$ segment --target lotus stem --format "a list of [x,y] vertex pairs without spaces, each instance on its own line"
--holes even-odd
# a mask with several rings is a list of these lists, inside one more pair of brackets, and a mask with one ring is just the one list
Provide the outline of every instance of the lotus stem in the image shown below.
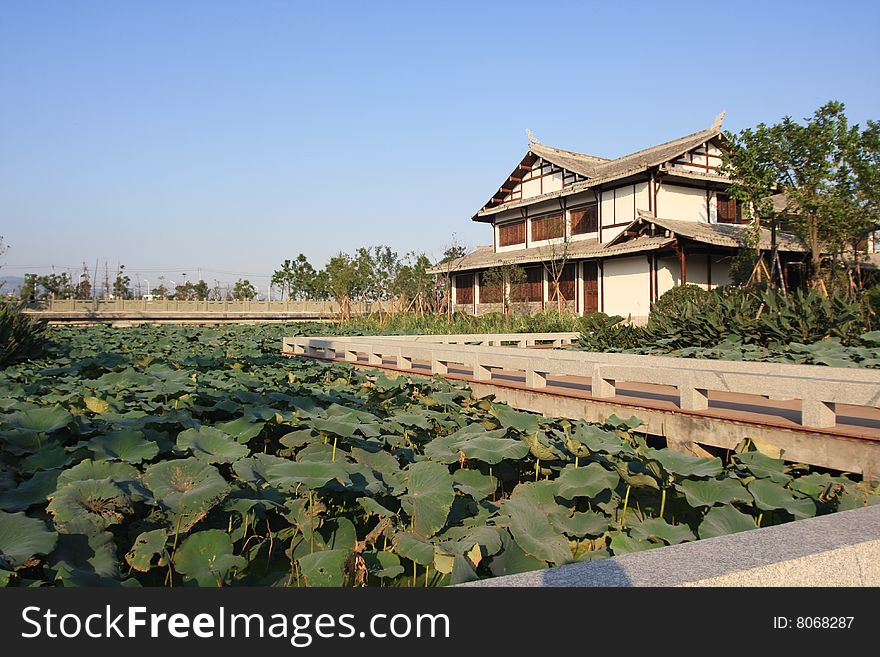
[[628,501],[631,487],[628,483],[626,490],[624,504],[621,516],[621,527],[625,527],[626,518],[625,518],[628,505]]
[[417,564],[413,559],[413,565],[412,584],[412,588],[415,588],[416,586]]
[[537,482],[539,477],[540,465],[540,459],[536,459],[535,468],[535,481]]
[[763,513],[759,513],[759,515],[757,519],[757,527],[761,528],[761,525],[763,517]]
[[664,487],[662,488],[661,497],[660,518],[662,519],[664,515],[665,507],[666,503],[667,489]]
[[335,435],[334,438],[332,452],[332,456],[331,461],[335,462],[337,445],[337,438]]
[[310,542],[310,553],[314,553],[314,524],[313,503],[313,499],[314,495],[313,491],[310,491],[309,496],[309,514],[310,536],[309,538]]
[[425,578],[425,588],[428,588],[429,584],[429,577],[430,565],[428,565],[427,567],[426,565]]
[[575,467],[578,468],[579,468],[579,458],[576,454],[575,463]]

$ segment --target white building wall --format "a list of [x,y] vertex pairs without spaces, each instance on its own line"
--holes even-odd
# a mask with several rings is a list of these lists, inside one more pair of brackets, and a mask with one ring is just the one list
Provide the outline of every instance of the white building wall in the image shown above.
[[676,285],[680,284],[680,269],[678,260],[674,258],[658,258],[657,263],[657,277],[658,297]]
[[638,317],[647,317],[650,309],[650,301],[649,297],[650,289],[650,273],[648,260],[645,254],[633,257],[609,259],[605,260],[602,275],[604,312],[610,315],[615,315]]
[[706,190],[663,183],[660,188],[657,197],[657,207],[655,211],[655,216],[669,219],[708,222],[707,211]]

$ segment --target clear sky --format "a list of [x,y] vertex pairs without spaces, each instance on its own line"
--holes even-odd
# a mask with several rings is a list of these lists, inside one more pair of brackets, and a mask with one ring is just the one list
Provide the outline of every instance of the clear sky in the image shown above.
[[851,120],[879,119],[880,3],[864,1],[658,2],[336,2],[220,1],[67,2],[1,0],[0,5],[0,233],[9,245],[0,275],[80,268],[82,262],[122,263],[155,286],[160,274],[232,281],[243,275],[260,284],[283,260],[303,251],[318,267],[334,252],[377,243],[438,256],[453,234],[470,246],[492,242],[488,228],[469,219],[500,185],[526,151],[525,127],[548,145],[613,157],[708,127],[719,110],[727,110],[726,129],[736,130],[786,115],[805,117],[830,98],[844,101]]

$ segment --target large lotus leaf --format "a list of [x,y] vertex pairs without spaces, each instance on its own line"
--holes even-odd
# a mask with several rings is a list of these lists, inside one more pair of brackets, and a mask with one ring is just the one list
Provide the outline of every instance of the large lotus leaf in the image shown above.
[[547,568],[547,562],[526,554],[506,531],[501,534],[503,549],[499,554],[493,556],[489,564],[490,570],[494,576],[501,576],[533,571]]
[[232,465],[233,470],[239,479],[249,484],[258,489],[270,486],[267,468],[273,464],[280,464],[289,463],[290,461],[272,455],[260,453],[255,453],[252,456],[235,461]]
[[614,414],[605,419],[605,424],[612,427],[627,430],[635,429],[644,424],[638,417],[634,416],[624,419],[620,418]]
[[705,458],[694,456],[678,451],[667,448],[661,449],[650,449],[646,454],[650,459],[658,461],[665,471],[674,474],[684,477],[715,477],[723,470],[723,464],[719,458]]
[[498,484],[498,480],[493,476],[484,475],[477,470],[459,469],[453,475],[454,487],[464,493],[471,496],[475,501],[479,501],[488,497],[497,489]]
[[654,474],[640,461],[617,461],[615,465],[616,470],[625,483],[635,488],[646,487],[659,490],[660,486]]
[[570,514],[561,506],[558,511],[552,513],[548,516],[553,526],[559,531],[571,537],[580,539],[586,536],[600,536],[609,528],[610,519],[603,514],[592,512],[575,512]]
[[164,461],[150,466],[143,475],[144,484],[150,489],[159,505],[177,516],[183,530],[187,530],[202,518],[229,493],[230,487],[218,471],[214,467],[191,456],[190,458]]
[[496,464],[505,459],[517,460],[522,458],[529,453],[529,447],[524,441],[508,439],[489,434],[498,433],[493,431],[467,438],[457,443],[456,447],[463,453],[467,459],[475,459],[488,464]]
[[538,431],[540,417],[530,413],[519,412],[506,405],[493,404],[492,411],[499,421],[502,427],[507,428],[513,428],[526,434],[532,434]]
[[509,529],[516,542],[526,553],[555,565],[560,565],[572,560],[572,554],[567,541],[557,530],[553,528],[546,514],[525,494],[507,499],[502,508],[509,518]]
[[334,449],[332,443],[328,441],[327,443],[313,443],[307,446],[298,452],[295,460],[301,462],[305,461],[332,462]]
[[319,431],[342,437],[353,437],[362,426],[356,422],[348,422],[338,419],[326,419],[316,418],[311,423],[313,428]]
[[791,491],[767,479],[758,479],[750,482],[747,487],[752,496],[757,507],[764,510],[784,509],[797,518],[813,517],[816,513],[816,506],[813,500],[806,498],[795,498]]
[[759,479],[769,479],[778,484],[787,484],[792,478],[784,472],[785,464],[783,460],[773,458],[757,451],[733,454],[733,459]]
[[445,465],[429,461],[423,461],[410,465],[406,472],[406,493],[401,499],[402,506],[412,519],[413,527],[416,532],[426,537],[432,536],[445,525],[455,494],[453,486],[453,478]]
[[465,554],[471,552],[475,546],[479,546],[485,556],[491,556],[498,553],[503,548],[501,534],[507,533],[501,528],[484,525],[465,527],[453,527],[444,532],[442,536],[444,540],[441,545],[444,550],[456,554]]
[[363,496],[357,499],[358,504],[369,514],[373,514],[382,517],[387,517],[394,516],[395,513],[370,497]]
[[23,459],[21,463],[22,472],[33,473],[43,470],[49,470],[59,468],[66,465],[70,461],[70,457],[66,449],[60,445],[52,445]]
[[560,509],[567,510],[567,508],[560,506],[556,499],[556,481],[544,480],[521,483],[517,485],[511,494],[511,498],[523,497],[527,498],[546,514],[552,513]]
[[8,568],[18,568],[29,563],[34,555],[45,555],[50,553],[54,548],[57,541],[57,533],[48,529],[42,520],[27,517],[24,513],[7,513],[0,511],[0,566]]
[[564,467],[556,481],[556,496],[568,500],[580,497],[593,498],[603,491],[615,488],[619,482],[619,476],[616,472],[608,470],[598,463],[591,463],[585,466],[577,468],[571,465]]
[[394,535],[394,541],[396,552],[401,556],[423,565],[428,565],[434,562],[435,545],[418,535],[410,532],[402,532]]
[[392,579],[404,574],[404,569],[397,554],[386,551],[373,551],[366,551],[362,553],[365,564],[370,575],[382,579]]
[[651,518],[637,523],[631,523],[630,528],[630,535],[635,538],[644,540],[659,539],[670,545],[696,540],[696,538],[692,530],[686,525],[676,525],[670,524],[661,518]]
[[453,566],[450,579],[450,584],[455,585],[478,580],[479,578],[468,558],[463,555],[455,555],[453,562]]
[[433,461],[440,463],[447,464],[458,462],[460,458],[457,445],[462,438],[460,431],[453,434],[436,438],[427,443],[424,448],[424,452],[425,456]]
[[42,433],[35,432],[18,429],[13,429],[0,433],[0,445],[3,451],[18,456],[38,453],[45,449],[54,447],[59,445],[57,440]]
[[657,548],[659,544],[650,542],[650,541],[633,537],[623,532],[615,532],[612,536],[609,546],[612,552],[615,556]]
[[258,435],[263,429],[266,423],[260,422],[255,422],[246,417],[241,417],[237,419],[227,422],[216,424],[215,428],[224,433],[233,436],[238,443],[245,444]]
[[731,505],[710,508],[700,524],[698,532],[701,539],[710,538],[753,529],[757,527],[753,517],[741,512]]
[[553,444],[550,434],[543,431],[537,431],[532,433],[526,434],[521,437],[522,442],[527,446],[530,453],[538,460],[545,461],[563,459],[564,453]]
[[388,418],[389,421],[404,427],[417,427],[428,431],[431,427],[431,421],[425,415],[411,414],[397,414]]
[[323,438],[314,433],[311,429],[303,429],[290,432],[281,437],[279,441],[282,445],[291,449],[295,449],[312,442],[323,440]]
[[120,430],[92,438],[86,444],[88,448],[98,459],[117,460],[129,463],[140,463],[154,458],[159,453],[159,447],[155,442],[145,439],[143,432],[134,430]]
[[[163,567],[167,565],[168,557],[165,547],[169,534],[164,528],[140,533],[136,539],[131,549],[125,556],[127,563],[135,570],[141,572],[147,572],[155,566]],[[155,556],[159,556],[158,562],[154,563]]]
[[105,461],[84,460],[72,467],[63,471],[58,478],[58,488],[73,482],[80,481],[110,479],[117,483],[136,480],[140,474],[136,468],[129,464],[125,463]]
[[823,498],[837,486],[850,482],[841,481],[826,473],[819,473],[817,472],[795,478],[789,484],[790,488],[816,500]]
[[344,486],[351,484],[345,465],[342,461],[331,462],[309,461],[298,462],[282,459],[271,463],[265,468],[265,474],[270,485],[280,488],[294,488],[301,485],[308,489],[316,490],[325,486],[331,482],[335,481]]
[[727,478],[719,480],[715,479],[701,480],[686,479],[680,483],[676,484],[676,488],[685,494],[688,503],[691,507],[712,506],[719,504],[728,504],[732,502],[751,502],[751,496],[739,480],[734,478]]
[[186,538],[176,551],[173,561],[175,570],[184,575],[185,580],[197,582],[201,587],[217,587],[226,582],[233,571],[243,569],[248,565],[245,558],[233,554],[232,540],[226,532],[214,528],[195,533]]
[[118,585],[118,579],[120,575],[116,544],[112,533],[105,531],[98,531],[86,520],[78,520],[65,527],[64,533],[59,533],[57,546],[49,557],[49,563],[56,574],[56,578],[66,585],[75,586]]
[[305,555],[299,558],[299,568],[308,586],[319,587],[342,587],[345,583],[345,565],[351,554],[351,550],[343,549],[329,549]]
[[231,463],[248,455],[250,451],[247,446],[239,443],[230,435],[212,427],[202,427],[198,429],[186,429],[177,436],[177,449],[181,451],[190,450],[195,457],[208,463]]
[[350,454],[357,462],[367,466],[384,477],[388,477],[393,475],[400,471],[400,465],[395,457],[386,451],[382,450],[376,451],[370,451],[356,447],[351,450]]
[[54,406],[23,410],[9,415],[2,419],[4,427],[30,432],[43,433],[50,433],[66,426],[73,420],[73,416],[66,410],[58,405]]
[[75,481],[61,487],[49,497],[50,502],[46,509],[53,514],[56,525],[63,525],[77,520],[86,519],[96,528],[102,530],[112,525],[121,523],[127,515],[133,512],[130,499],[126,493],[110,479],[91,480]]
[[356,529],[352,521],[343,516],[339,516],[328,521],[325,521],[321,528],[321,533],[324,537],[325,546],[329,549],[345,549],[350,552],[354,550],[357,539],[357,534]]
[[102,414],[110,410],[110,403],[105,400],[91,396],[83,397],[83,401],[86,409],[96,414]]
[[38,472],[29,479],[20,484],[16,488],[5,491],[0,495],[0,508],[9,511],[23,511],[32,505],[45,503],[48,496],[58,488],[58,480],[61,470],[46,470]]
[[573,426],[571,432],[571,440],[576,441],[586,447],[589,452],[600,452],[614,455],[624,451],[630,451],[629,447],[619,435],[595,425],[578,423]]

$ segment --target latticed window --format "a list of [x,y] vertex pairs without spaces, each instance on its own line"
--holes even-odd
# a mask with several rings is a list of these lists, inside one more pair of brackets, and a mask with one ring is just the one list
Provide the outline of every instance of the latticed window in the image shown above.
[[[502,303],[502,284],[497,280],[487,283],[486,271],[479,275],[480,287],[480,303]],[[493,277],[497,279],[499,277]]]
[[511,300],[518,302],[541,302],[543,299],[543,266],[532,267],[524,268],[524,280],[518,282],[511,286]]
[[570,210],[571,222],[571,233],[574,235],[586,234],[598,231],[598,203],[593,203],[583,207]]
[[531,236],[533,241],[539,241],[564,237],[564,216],[561,212],[538,217],[531,220]]
[[718,223],[742,223],[741,208],[737,203],[736,199],[720,193],[717,197],[717,219]]
[[474,278],[472,274],[456,275],[456,302],[459,304],[472,304],[474,301]]
[[523,244],[525,241],[525,221],[518,221],[499,226],[499,245],[503,247],[518,244]]

